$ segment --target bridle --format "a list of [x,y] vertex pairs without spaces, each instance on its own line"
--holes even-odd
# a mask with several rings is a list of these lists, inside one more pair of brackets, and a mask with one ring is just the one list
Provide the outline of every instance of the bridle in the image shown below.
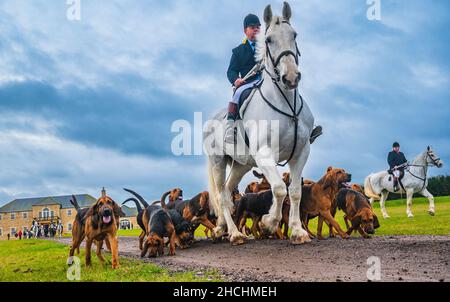
[[[270,51],[269,43],[266,38],[265,44],[266,46],[266,58],[270,58],[275,75],[274,76],[270,73],[266,67],[264,69],[271,79],[274,84],[277,88],[290,108],[290,113],[285,112],[274,105],[264,96],[261,90],[262,82],[258,86],[257,88],[262,98],[267,105],[275,111],[291,119],[294,123],[294,141],[293,148],[289,157],[284,164],[277,163],[277,166],[284,167],[291,161],[294,156],[297,147],[298,139],[298,133],[299,117],[304,107],[304,101],[302,97],[299,93],[297,89],[294,92],[294,105],[292,106],[287,97],[280,87],[278,83],[280,82],[280,73],[278,67],[282,58],[292,55],[295,59],[297,65],[298,67],[299,57],[301,56],[300,52],[298,48],[297,42],[295,43],[296,49],[296,53],[291,50],[286,50],[281,52],[275,60]],[[297,101],[297,94],[300,99],[300,106],[298,106]],[[288,24],[291,26],[288,21],[284,21],[282,22]],[[266,35],[268,30],[270,26],[266,27]]]
[[[417,179],[421,180],[424,183],[421,192],[425,188],[427,179],[427,168],[435,166],[438,167],[439,165],[440,158],[433,158],[432,154],[434,154],[430,151],[427,151],[426,163],[425,165],[421,165],[407,164],[407,172],[412,176]],[[418,176],[414,174],[410,171],[409,167],[421,167],[423,170],[425,176],[424,177],[424,178]],[[428,163],[428,158],[431,159],[431,164],[429,161]]]
[[[265,67],[265,70],[269,75],[274,83],[281,81],[280,77],[280,73],[278,67],[282,58],[285,57],[289,56],[293,56],[295,59],[296,65],[300,64],[299,63],[299,57],[301,57],[301,54],[299,50],[297,42],[295,42],[296,51],[295,52],[289,49],[290,50],[285,50],[283,51],[274,59],[270,50],[269,43],[267,39],[266,39],[265,43],[266,47],[266,55],[270,60],[272,64],[275,75],[274,77]],[[291,26],[291,24],[287,21],[283,21],[281,22]],[[271,26],[267,26],[265,35],[270,27]]]

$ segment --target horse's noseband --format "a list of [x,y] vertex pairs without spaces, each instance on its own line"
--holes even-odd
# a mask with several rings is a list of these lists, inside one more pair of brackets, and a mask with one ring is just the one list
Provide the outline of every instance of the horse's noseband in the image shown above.
[[[291,50],[286,50],[281,52],[276,59],[274,59],[271,53],[268,41],[266,40],[265,45],[266,43],[266,53],[267,55],[270,59],[273,66],[274,72],[276,76],[275,78],[271,76],[272,80],[278,82],[280,81],[280,74],[278,68],[280,62],[283,57],[292,56],[295,58],[296,65],[300,64],[299,63],[299,57],[301,57],[301,54],[299,50],[297,42],[295,44],[296,52],[295,52]],[[287,20],[282,22],[290,25],[290,24]],[[266,35],[267,33],[268,28],[269,30],[269,26],[266,30]]]

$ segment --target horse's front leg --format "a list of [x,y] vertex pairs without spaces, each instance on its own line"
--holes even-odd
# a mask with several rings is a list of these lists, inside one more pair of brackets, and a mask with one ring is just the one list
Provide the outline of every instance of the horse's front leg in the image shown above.
[[431,216],[435,216],[435,205],[434,196],[425,188],[420,194],[425,197],[428,198],[429,202],[429,213]]
[[251,170],[251,167],[239,165],[236,161],[230,173],[229,179],[225,186],[225,189],[221,197],[220,202],[222,208],[224,219],[225,219],[230,237],[230,242],[234,245],[239,245],[244,243],[244,239],[246,239],[246,236],[242,234],[235,224],[231,214],[233,211],[234,204],[232,201],[232,192],[239,184],[245,174]]
[[309,155],[309,151],[305,148],[302,153],[299,159],[290,163],[291,181],[289,188],[289,194],[291,202],[291,205],[289,217],[289,223],[292,230],[291,237],[291,242],[294,244],[301,244],[311,241],[307,231],[304,230],[300,219],[300,204],[302,196],[302,173],[307,160]]
[[286,184],[283,181],[279,173],[272,155],[273,154],[271,148],[266,147],[259,150],[255,158],[257,164],[270,184],[273,195],[273,202],[268,214],[263,216],[260,223],[261,227],[269,233],[272,234],[276,232],[280,222],[282,218],[282,208],[283,202],[287,194]]
[[380,207],[384,220],[390,218],[389,214],[388,214],[386,209],[385,207],[385,203],[388,197],[389,193],[390,192],[385,191],[381,192]]
[[412,189],[408,189],[406,193],[407,197],[407,214],[408,218],[413,218],[414,216],[412,212],[412,201],[414,193],[414,190]]

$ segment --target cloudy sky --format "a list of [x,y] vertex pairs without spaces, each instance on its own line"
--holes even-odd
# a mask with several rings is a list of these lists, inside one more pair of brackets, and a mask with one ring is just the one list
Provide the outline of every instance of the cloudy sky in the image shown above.
[[[82,193],[98,196],[103,185],[116,200],[126,198],[122,187],[133,188],[151,200],[158,199],[162,192],[173,187],[183,187],[187,197],[207,189],[205,156],[174,156],[171,151],[172,123],[180,118],[192,122],[195,112],[202,112],[205,119],[215,111],[226,106],[231,92],[226,76],[231,50],[242,41],[242,18],[251,11],[261,16],[267,1],[171,0],[81,0],[81,21],[68,21],[66,0],[0,0],[0,206],[14,198]],[[313,146],[305,177],[318,179],[329,165],[347,168],[360,183],[366,175],[386,168],[386,156],[393,141],[400,141],[409,160],[431,144],[446,163],[450,163],[450,13],[450,2],[446,0],[381,0],[381,21],[368,21],[366,0],[299,0],[290,2],[293,9],[293,25],[299,33],[302,79],[300,90],[326,134]],[[433,175],[450,173],[447,165],[444,169],[431,169]],[[280,13],[282,2],[271,0],[274,11]]]

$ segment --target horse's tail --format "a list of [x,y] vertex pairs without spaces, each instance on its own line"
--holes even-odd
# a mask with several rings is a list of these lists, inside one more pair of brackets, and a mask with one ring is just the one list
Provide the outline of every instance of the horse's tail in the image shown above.
[[138,213],[142,211],[142,207],[138,200],[134,198],[130,198],[126,200],[121,204],[124,205],[129,202],[132,201],[135,203]]
[[372,198],[376,200],[380,200],[381,198],[379,195],[375,194],[371,183],[371,176],[373,175],[368,175],[370,176],[366,177],[364,184],[364,188],[365,194],[367,197]]
[[220,210],[219,201],[217,200],[218,196],[218,195],[216,183],[214,179],[213,170],[212,164],[210,159],[208,159],[208,176],[209,192],[210,200],[213,206],[212,208],[216,216],[219,217],[219,208]]

